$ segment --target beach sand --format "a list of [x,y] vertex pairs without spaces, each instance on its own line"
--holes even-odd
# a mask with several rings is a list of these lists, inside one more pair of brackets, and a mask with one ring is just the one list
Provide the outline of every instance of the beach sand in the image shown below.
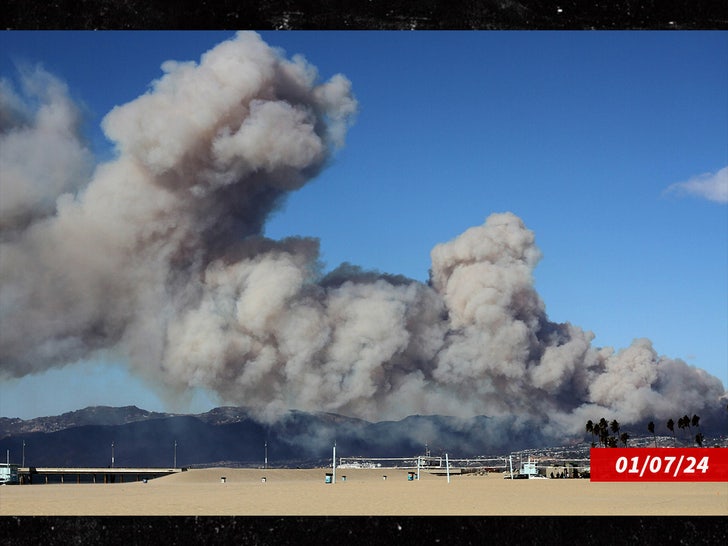
[[325,474],[331,469],[246,469],[212,468],[192,470],[143,482],[104,484],[55,484],[9,485],[0,487],[0,515],[320,515],[480,515],[728,515],[728,483],[592,483],[587,479],[507,480],[499,473],[485,475],[469,474],[452,476],[449,484],[445,476],[437,476],[422,472],[420,480],[408,481],[406,469],[337,469],[337,483],[325,483]]

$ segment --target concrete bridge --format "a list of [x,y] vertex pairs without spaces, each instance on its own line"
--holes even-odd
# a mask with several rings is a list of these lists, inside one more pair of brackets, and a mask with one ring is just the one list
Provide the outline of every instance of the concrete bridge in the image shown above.
[[51,480],[55,483],[90,483],[124,483],[125,479],[129,482],[146,480],[177,473],[187,471],[187,468],[122,468],[100,467],[19,467],[18,474],[20,484],[47,483]]

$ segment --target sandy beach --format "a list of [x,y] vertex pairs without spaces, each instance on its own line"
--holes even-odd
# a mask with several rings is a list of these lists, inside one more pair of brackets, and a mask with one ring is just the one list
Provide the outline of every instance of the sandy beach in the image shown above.
[[409,481],[404,469],[337,469],[337,483],[325,483],[325,474],[331,469],[246,469],[212,468],[197,469],[144,482],[105,484],[54,484],[10,485],[0,487],[0,515],[329,515],[599,515],[728,515],[728,483],[593,483],[586,479],[522,480],[505,480],[502,474],[477,475],[469,474],[452,476],[449,484],[446,477],[422,473],[420,480]]

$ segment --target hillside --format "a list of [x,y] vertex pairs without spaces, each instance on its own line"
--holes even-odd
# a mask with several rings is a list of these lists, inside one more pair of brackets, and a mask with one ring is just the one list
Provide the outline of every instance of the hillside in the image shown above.
[[[150,412],[131,406],[118,408],[108,407],[91,407],[61,415],[27,420],[0,418],[0,453],[9,453],[12,462],[21,464],[24,452],[26,466],[84,466],[105,467],[111,464],[112,442],[116,467],[133,467],[198,466],[219,465],[249,467],[262,466],[267,453],[269,466],[284,467],[309,466],[329,463],[334,442],[340,457],[409,457],[424,453],[426,449],[434,456],[466,457],[491,456],[519,451],[537,457],[588,457],[589,437],[564,439],[559,447],[553,440],[539,435],[538,431],[509,428],[502,420],[481,416],[465,419],[442,416],[410,416],[399,421],[370,422],[329,413],[309,413],[291,410],[280,421],[267,425],[256,421],[244,407],[221,407],[198,415],[185,415]],[[675,438],[663,434],[654,438],[635,430],[630,431],[630,445],[690,445],[684,435]],[[713,434],[706,430],[706,446],[725,445],[725,433]]]

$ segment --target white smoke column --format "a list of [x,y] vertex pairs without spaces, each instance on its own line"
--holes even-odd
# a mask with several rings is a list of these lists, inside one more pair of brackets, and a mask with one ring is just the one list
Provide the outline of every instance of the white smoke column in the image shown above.
[[[175,325],[188,308],[206,300],[205,269],[215,259],[237,260],[234,254],[260,234],[265,218],[280,202],[286,191],[300,187],[324,166],[332,149],[343,144],[344,129],[357,109],[348,81],[340,75],[318,84],[316,70],[299,57],[289,62],[253,33],[241,33],[203,55],[200,63],[164,63],[165,75],[155,82],[151,91],[132,102],[114,109],[102,122],[106,134],[117,143],[118,159],[98,167],[90,182],[76,195],[59,193],[87,182],[74,175],[81,168],[65,169],[58,155],[76,157],[68,152],[79,148],[64,94],[47,85],[46,105],[38,112],[35,124],[12,124],[2,149],[9,154],[3,165],[3,192],[2,241],[0,267],[2,273],[0,351],[3,375],[19,376],[90,356],[95,349],[117,348],[128,355],[133,366],[154,377],[162,373],[168,325]],[[20,116],[19,99],[3,86],[3,102],[9,121]],[[33,165],[36,157],[48,156],[54,164],[45,169]],[[22,147],[26,155],[9,155]],[[38,187],[47,193],[37,197]]]
[[716,416],[726,393],[720,380],[679,360],[657,357],[649,340],[638,339],[628,348],[615,354],[612,349],[597,349],[591,346],[594,335],[570,324],[555,324],[548,321],[543,304],[534,288],[532,273],[540,257],[533,235],[515,215],[508,213],[490,216],[483,226],[470,229],[451,242],[435,247],[432,252],[432,283],[446,302],[451,328],[433,374],[438,383],[455,392],[462,408],[471,414],[482,413],[493,416],[516,415],[526,427],[535,425],[554,436],[579,432],[587,420],[606,415],[631,424],[651,419],[665,419],[686,411],[706,411]]
[[0,180],[0,228],[4,239],[40,218],[55,213],[55,199],[64,192],[73,191],[87,182],[91,172],[92,160],[91,153],[81,139],[79,131],[81,119],[78,110],[68,96],[68,91],[64,84],[40,68],[32,70],[26,68],[21,71],[21,82],[25,96],[42,104],[34,111],[26,105],[23,99],[14,92],[9,82],[0,79]]
[[515,215],[508,213],[489,217],[483,226],[470,229],[450,243],[439,245],[432,250],[432,283],[446,301],[452,329],[444,349],[441,353],[435,375],[438,381],[457,386],[461,397],[469,405],[473,403],[484,405],[489,411],[499,414],[523,410],[533,402],[529,400],[530,383],[529,370],[539,356],[537,335],[544,318],[544,306],[533,287],[532,271],[541,256],[534,243],[534,236]]
[[[587,419],[610,417],[626,424],[696,411],[706,423],[726,391],[719,380],[683,362],[657,356],[648,340],[637,340],[624,351],[592,347],[593,334],[574,325],[552,323],[534,286],[533,273],[541,255],[532,232],[512,213],[492,214],[484,223],[433,249],[430,284],[344,265],[321,277],[318,241],[302,237],[275,241],[262,237],[265,220],[283,198],[315,176],[342,142],[357,106],[347,79],[340,75],[320,84],[315,69],[298,56],[288,61],[253,33],[242,33],[204,54],[199,63],[165,62],[163,75],[146,95],[113,110],[102,122],[107,135],[117,143],[118,159],[100,166],[79,194],[57,194],[82,185],[84,175],[52,177],[59,173],[83,173],[85,150],[72,130],[74,116],[62,116],[53,133],[38,112],[34,122],[8,122],[10,137],[57,146],[75,160],[33,171],[22,158],[17,169],[29,176],[28,188],[48,188],[40,199],[10,183],[16,206],[3,210],[0,249],[0,363],[3,376],[20,376],[95,355],[95,351],[115,351],[152,382],[182,393],[191,386],[211,389],[227,403],[249,406],[261,419],[273,420],[287,410],[328,411],[374,420],[437,413],[462,417],[494,416],[487,437],[580,434]],[[31,119],[16,96],[3,90],[4,120]],[[72,111],[63,93],[53,93],[47,105],[68,105],[60,112]]]

